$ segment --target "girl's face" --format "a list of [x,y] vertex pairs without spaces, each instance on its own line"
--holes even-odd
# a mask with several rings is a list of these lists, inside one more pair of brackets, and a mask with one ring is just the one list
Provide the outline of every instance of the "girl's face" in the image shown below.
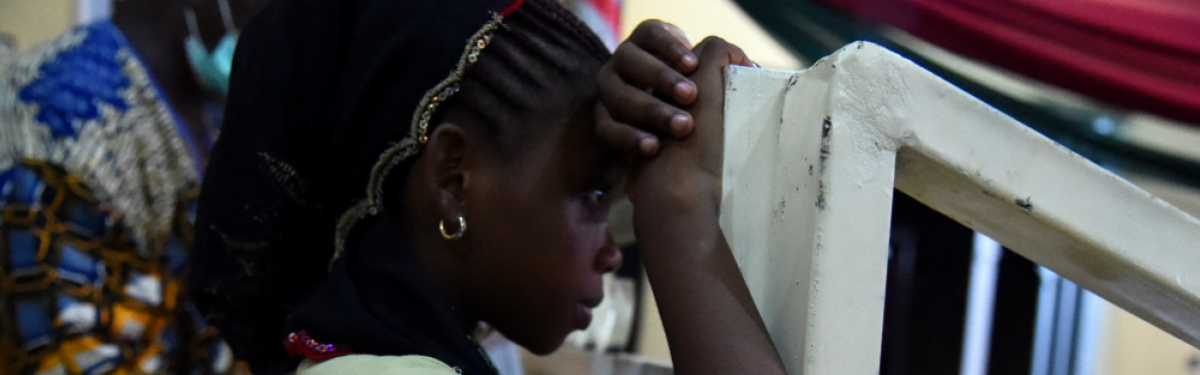
[[622,255],[612,238],[607,222],[608,211],[623,190],[624,171],[615,155],[605,151],[595,138],[591,106],[583,106],[561,124],[534,125],[527,140],[518,143],[526,149],[513,151],[516,155],[508,160],[490,158],[492,162],[483,163],[472,179],[476,186],[463,185],[466,198],[464,208],[468,229],[463,240],[469,242],[470,271],[475,289],[468,298],[476,315],[514,341],[535,353],[544,354],[555,351],[571,331],[585,328],[591,322],[591,311],[603,298],[601,275],[613,271],[621,264]]

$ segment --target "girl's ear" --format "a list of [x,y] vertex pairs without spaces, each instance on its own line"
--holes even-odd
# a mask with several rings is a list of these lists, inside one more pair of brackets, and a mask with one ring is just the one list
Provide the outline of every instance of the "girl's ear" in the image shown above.
[[463,215],[467,196],[464,191],[469,177],[469,170],[468,155],[471,141],[461,125],[451,122],[443,122],[436,127],[432,135],[430,135],[423,151],[431,160],[427,170],[431,175],[427,180],[431,183],[430,189],[435,193],[440,219],[448,223],[457,223],[458,217]]

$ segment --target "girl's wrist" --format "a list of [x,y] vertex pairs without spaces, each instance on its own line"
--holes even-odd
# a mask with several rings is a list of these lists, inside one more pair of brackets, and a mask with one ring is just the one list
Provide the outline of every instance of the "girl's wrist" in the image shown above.
[[678,248],[687,249],[694,249],[698,246],[702,246],[706,238],[715,238],[720,231],[718,202],[710,202],[707,194],[689,194],[672,199],[673,203],[659,201],[652,205],[639,205],[634,201],[634,227],[639,243],[652,246],[647,251],[660,251]]

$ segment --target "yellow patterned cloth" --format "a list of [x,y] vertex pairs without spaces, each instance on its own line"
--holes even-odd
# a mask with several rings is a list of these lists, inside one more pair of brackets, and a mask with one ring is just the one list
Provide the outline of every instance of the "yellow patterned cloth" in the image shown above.
[[199,173],[190,144],[144,68],[116,27],[107,22],[81,27],[49,43],[18,56],[0,56],[0,374],[76,375],[125,374],[224,374],[236,369],[229,349],[203,321],[184,297],[187,253],[191,237],[191,214]]

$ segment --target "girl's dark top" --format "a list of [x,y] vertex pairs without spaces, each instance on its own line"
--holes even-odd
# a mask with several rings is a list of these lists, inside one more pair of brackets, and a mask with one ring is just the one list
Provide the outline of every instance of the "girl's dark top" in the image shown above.
[[240,37],[221,136],[212,153],[199,202],[191,292],[205,317],[220,328],[239,359],[248,360],[256,374],[288,372],[297,362],[286,357],[282,343],[289,329],[304,329],[319,341],[348,345],[361,354],[419,354],[431,356],[472,374],[489,373],[488,367],[446,308],[437,301],[410,260],[413,255],[395,233],[395,219],[384,214],[356,225],[345,256],[330,273],[328,266],[339,216],[363,196],[372,167],[389,144],[400,141],[409,130],[412,117],[421,98],[453,70],[469,38],[491,19],[490,11],[502,10],[512,2],[481,0],[431,1],[386,0],[275,0],[248,25]]

